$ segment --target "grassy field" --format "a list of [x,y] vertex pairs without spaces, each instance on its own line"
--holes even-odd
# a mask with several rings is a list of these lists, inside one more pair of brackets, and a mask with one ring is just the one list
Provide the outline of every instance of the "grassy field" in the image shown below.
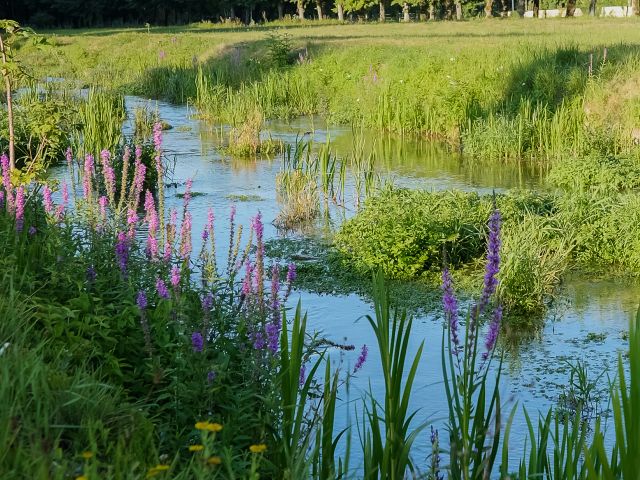
[[636,19],[585,19],[533,21],[509,20],[399,24],[277,24],[247,28],[233,28],[199,24],[184,28],[122,29],[50,32],[51,49],[27,52],[27,61],[40,76],[58,76],[111,87],[127,93],[196,104],[201,113],[218,121],[236,125],[259,113],[264,119],[320,113],[336,123],[360,124],[400,133],[415,133],[444,138],[473,155],[501,159],[527,155],[551,159],[568,154],[629,151],[636,132],[640,62],[637,49],[640,33]]

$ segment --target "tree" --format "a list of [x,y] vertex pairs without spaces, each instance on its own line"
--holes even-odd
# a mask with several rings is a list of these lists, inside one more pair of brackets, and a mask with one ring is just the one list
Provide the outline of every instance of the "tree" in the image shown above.
[[26,72],[20,63],[13,55],[13,46],[16,41],[21,38],[33,38],[37,40],[34,32],[30,29],[22,27],[18,22],[11,20],[0,20],[0,57],[2,61],[2,67],[1,71],[5,83],[7,107],[9,139],[9,148],[10,170],[15,169],[15,137],[13,107],[12,91],[18,79],[26,76]]
[[576,0],[568,0],[566,6],[566,17],[573,17],[576,9]]

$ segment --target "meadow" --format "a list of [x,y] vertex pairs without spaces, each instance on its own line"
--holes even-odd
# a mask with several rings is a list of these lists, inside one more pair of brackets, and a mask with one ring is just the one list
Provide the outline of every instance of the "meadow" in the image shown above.
[[[633,277],[640,272],[638,213],[640,36],[637,19],[579,19],[536,21],[505,19],[377,25],[286,21],[248,27],[199,23],[184,27],[41,31],[46,44],[19,43],[15,54],[28,74],[16,78],[16,168],[2,155],[0,235],[3,246],[0,305],[0,378],[0,414],[0,477],[85,480],[97,478],[470,479],[625,479],[637,476],[640,430],[640,312],[625,330],[625,351],[609,352],[618,360],[607,376],[605,410],[593,409],[595,382],[580,362],[571,365],[570,386],[547,411],[536,412],[511,401],[505,391],[506,333],[538,331],[557,289],[570,274]],[[443,149],[443,162],[466,170],[538,171],[540,177],[519,189],[467,182],[463,188],[425,189],[412,177],[395,184],[393,160],[381,145],[386,137]],[[312,281],[329,285],[330,291],[364,287],[373,309],[361,320],[375,342],[360,346],[312,328],[297,294]],[[438,317],[437,388],[447,407],[442,419],[415,404],[428,341],[417,336],[411,305],[423,301]],[[188,158],[172,157],[173,130],[189,139],[215,132],[219,180],[197,171]],[[129,108],[130,95],[188,105],[203,131],[196,133],[168,123],[169,105]],[[315,131],[280,136],[273,121],[292,121],[303,116],[326,129],[325,142],[314,142]],[[233,173],[278,169],[263,190],[233,190]],[[350,392],[373,361],[380,388]],[[329,245],[308,261],[296,243],[321,238]],[[341,150],[328,125],[350,130],[351,145]],[[400,281],[419,288],[409,300],[395,294]],[[209,198],[204,181],[220,182],[224,198]],[[6,114],[0,120],[0,152],[8,146]],[[526,421],[515,442],[511,433],[520,414]],[[280,251],[282,233],[293,251]]]

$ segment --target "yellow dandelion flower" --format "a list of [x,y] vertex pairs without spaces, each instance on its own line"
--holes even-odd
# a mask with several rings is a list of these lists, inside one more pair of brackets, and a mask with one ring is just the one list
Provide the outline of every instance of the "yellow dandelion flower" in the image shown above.
[[198,422],[195,424],[195,428],[198,430],[207,430],[207,429],[210,424],[208,421],[200,421],[202,422]]
[[197,444],[198,445],[190,445],[189,447],[189,451],[192,452],[199,452],[203,450],[205,446],[201,445]]
[[81,454],[82,458],[87,460],[93,458],[94,454],[94,453],[90,451],[86,451]]
[[264,444],[258,444],[256,445],[251,445],[249,448],[252,453],[262,453],[266,451],[267,450],[267,446]]
[[88,480],[88,476],[84,475],[83,475],[76,477],[75,480]]
[[207,463],[211,465],[220,465],[222,462],[221,458],[218,456],[213,456],[208,458]]
[[223,428],[223,426],[221,424],[217,423],[209,423],[207,426],[206,430],[213,432],[220,432]]

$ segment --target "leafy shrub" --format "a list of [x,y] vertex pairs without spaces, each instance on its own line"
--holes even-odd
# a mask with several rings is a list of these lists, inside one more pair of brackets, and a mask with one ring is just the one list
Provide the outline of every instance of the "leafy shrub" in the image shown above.
[[579,158],[570,157],[557,162],[553,166],[546,180],[553,185],[572,191],[589,191],[604,194],[640,188],[640,160],[634,156],[629,157],[593,155]]
[[447,253],[448,261],[454,265],[460,265],[480,256],[484,249],[484,226],[490,210],[490,203],[476,194],[453,191],[432,193],[399,189],[389,190],[368,200],[363,211],[343,224],[335,239],[338,250],[345,255],[357,269],[364,271],[371,269],[382,268],[388,276],[395,278],[413,278],[432,268],[438,269],[442,266],[443,252]]

